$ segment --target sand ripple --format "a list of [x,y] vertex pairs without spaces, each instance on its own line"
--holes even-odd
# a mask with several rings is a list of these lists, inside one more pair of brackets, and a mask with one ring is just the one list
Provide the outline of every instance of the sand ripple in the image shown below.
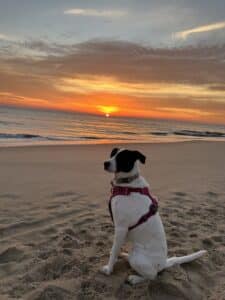
[[[126,283],[127,276],[133,272],[126,261],[120,258],[111,277],[104,277],[98,270],[107,260],[113,237],[113,228],[105,207],[100,207],[98,203],[88,206],[85,195],[79,195],[70,191],[61,191],[50,196],[45,207],[38,211],[32,208],[32,202],[29,210],[32,215],[32,221],[21,220],[14,223],[3,224],[0,228],[0,233],[3,247],[0,253],[0,290],[5,299],[51,300],[90,299],[138,299],[167,300],[203,300],[208,296],[212,300],[218,298],[213,298],[212,294],[221,296],[224,284],[221,278],[224,270],[225,252],[224,226],[223,217],[225,213],[224,195],[209,192],[196,199],[193,195],[179,191],[171,192],[167,200],[161,205],[160,210],[164,222],[167,235],[170,255],[182,255],[203,248],[208,250],[208,255],[189,264],[174,267],[161,273],[155,281],[141,284],[134,288]],[[216,219],[212,217],[213,213],[217,215]]]

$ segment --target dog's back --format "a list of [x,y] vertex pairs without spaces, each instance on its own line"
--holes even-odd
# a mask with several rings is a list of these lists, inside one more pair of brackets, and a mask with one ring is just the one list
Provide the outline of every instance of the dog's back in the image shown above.
[[[129,241],[131,241],[134,249],[140,248],[145,249],[149,254],[158,256],[167,257],[167,249],[166,238],[164,230],[159,213],[157,213],[150,217],[147,221],[133,229],[129,231],[128,236]],[[113,213],[116,219],[115,226],[126,226],[127,228],[135,224],[149,209],[151,202],[150,197],[136,193],[132,193],[128,196],[121,196],[121,195],[114,197],[112,204]]]

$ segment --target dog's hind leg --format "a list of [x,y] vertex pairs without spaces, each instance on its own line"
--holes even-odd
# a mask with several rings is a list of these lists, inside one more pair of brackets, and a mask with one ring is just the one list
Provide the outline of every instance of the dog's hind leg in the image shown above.
[[129,260],[130,266],[139,274],[137,275],[130,275],[127,280],[131,285],[137,284],[146,280],[154,280],[156,277],[158,272],[157,271],[154,265],[150,260],[150,259],[139,253],[134,254],[134,253],[129,256]]

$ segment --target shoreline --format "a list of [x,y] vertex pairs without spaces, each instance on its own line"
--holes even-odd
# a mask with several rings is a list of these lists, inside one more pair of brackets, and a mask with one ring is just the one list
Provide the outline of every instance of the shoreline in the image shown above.
[[175,144],[175,145],[180,144],[184,144],[211,143],[225,143],[225,141],[223,140],[183,140],[181,141],[173,141],[167,142],[169,141],[161,142],[138,142],[120,142],[122,141],[116,142],[110,142],[102,143],[104,142],[94,143],[87,143],[89,142],[81,143],[71,143],[65,144],[67,143],[46,144],[42,144],[12,145],[1,145],[0,143],[0,151],[3,149],[9,149],[20,148],[24,149],[29,148],[36,148],[41,147],[39,148],[49,147],[53,148],[54,147],[76,147],[103,146],[118,145],[122,147],[125,146],[129,147],[129,145],[171,145]]

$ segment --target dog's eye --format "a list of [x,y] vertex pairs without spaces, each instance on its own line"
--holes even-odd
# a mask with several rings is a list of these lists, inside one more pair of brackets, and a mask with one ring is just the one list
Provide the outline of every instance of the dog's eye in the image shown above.
[[114,148],[111,152],[110,157],[112,157],[120,150],[118,148]]

